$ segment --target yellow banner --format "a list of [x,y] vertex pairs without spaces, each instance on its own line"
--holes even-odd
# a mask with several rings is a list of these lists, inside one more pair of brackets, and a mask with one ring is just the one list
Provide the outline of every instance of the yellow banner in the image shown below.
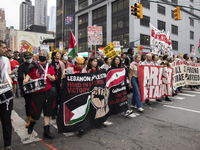
[[107,58],[108,57],[112,59],[116,56],[118,55],[114,49],[114,43],[109,43],[109,45],[105,47],[104,47],[103,51]]
[[29,52],[32,53],[32,46],[29,47]]

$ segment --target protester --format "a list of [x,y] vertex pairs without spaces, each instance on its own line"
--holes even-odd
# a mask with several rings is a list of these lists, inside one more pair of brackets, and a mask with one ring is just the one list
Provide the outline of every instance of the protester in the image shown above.
[[104,53],[102,54],[101,55],[99,59],[97,59],[98,63],[98,66],[101,67],[104,63],[104,55],[105,57]]
[[66,75],[69,74],[76,74],[83,73],[87,73],[87,71],[83,68],[84,62],[84,58],[82,57],[76,57],[75,65],[74,65],[67,69],[65,73]]
[[133,89],[133,94],[131,104],[131,108],[138,108],[139,113],[140,112],[142,112],[145,110],[142,107],[141,96],[140,98],[139,83],[139,67],[141,59],[141,56],[138,54],[137,53],[134,57],[134,63],[133,61],[130,65],[129,73],[130,71],[129,76],[129,88],[133,87],[134,91]]
[[[13,99],[10,100],[2,103],[0,103],[0,118],[2,126],[3,134],[4,146],[5,150],[12,150],[11,145],[12,126],[11,121],[11,114],[13,107]],[[0,39],[0,85],[3,84],[11,82],[9,76],[7,75],[11,74],[10,63],[6,63],[5,59],[2,57],[6,55],[7,47],[6,49],[6,44],[2,41]],[[4,86],[1,86],[0,88],[4,88]]]
[[133,62],[133,58],[134,52],[133,48],[129,48],[127,52],[127,56],[125,60],[125,65],[129,68],[131,62]]
[[107,71],[108,71],[108,70],[111,66],[110,67],[111,63],[111,59],[109,57],[105,57],[104,60],[105,63],[99,68],[104,69]]
[[[112,61],[111,64],[111,69],[122,68],[123,68],[126,69],[123,67],[122,66],[121,58],[119,56],[115,56]],[[133,111],[128,109],[127,107],[127,110],[124,112],[125,116],[126,117],[133,113]],[[125,83],[126,84],[127,84],[126,80],[128,77],[128,73],[126,72],[124,81]]]
[[158,62],[160,65],[163,61],[163,55],[159,55],[159,59]]
[[19,57],[19,52],[18,51],[14,51],[14,58],[13,59],[17,61],[18,61],[19,64],[22,64],[24,62],[23,58]]
[[85,61],[84,60],[84,65],[83,67],[86,71],[87,67],[87,66],[89,58],[87,57],[83,57]]
[[60,87],[62,75],[63,75],[65,66],[64,65],[62,61],[60,61],[60,54],[57,52],[53,52],[52,55],[52,60],[50,65],[52,65],[55,72],[55,80],[56,81],[52,82],[52,86],[55,87],[56,91],[56,95],[54,105],[55,103],[54,108],[54,113],[52,117],[52,119],[55,119],[55,115],[57,115],[59,105],[60,105],[59,97],[60,95],[60,91],[61,87]]
[[[155,53],[152,57],[153,62],[152,60],[152,62],[154,66],[159,66],[158,59],[158,55],[156,54]],[[156,101],[161,102],[163,101],[160,99],[156,99]]]
[[37,61],[37,57],[36,54],[32,54],[32,57],[33,61]]
[[146,55],[144,54],[142,55],[141,56],[141,62],[144,62],[146,59]]
[[126,53],[122,53],[121,56],[122,65],[125,67],[127,67],[125,64],[125,60],[127,56]]
[[97,58],[91,57],[90,59],[89,57],[88,66],[87,64],[87,69],[86,69],[88,73],[95,72],[93,71],[98,71],[99,69],[98,63],[97,62]]
[[73,60],[72,57],[73,56],[68,56],[68,61],[72,66],[73,62],[72,60]]
[[[146,59],[143,63],[142,61],[142,65],[154,65],[152,62],[152,55],[151,54],[147,54],[146,57]],[[145,104],[151,106],[151,104],[149,100],[150,99],[146,99]]]
[[63,57],[63,61],[61,58],[61,60],[64,64],[64,68],[67,69],[70,67],[71,67],[71,63],[69,61],[68,63],[68,58],[67,53],[64,53],[60,56]]
[[17,98],[18,96],[18,90],[17,92],[16,88],[18,81],[17,82],[18,76],[17,78],[18,74],[18,70],[17,72],[19,65],[18,61],[14,60],[12,57],[12,51],[10,50],[7,51],[7,56],[10,62],[11,69],[12,83],[13,87],[13,91]]
[[29,65],[33,62],[32,55],[30,52],[26,52],[24,58],[25,56],[25,60],[27,60],[21,64],[20,65],[18,71],[18,76],[19,86],[22,91],[23,91],[23,95],[25,100],[25,110],[27,118],[27,121],[26,128],[28,128],[30,124],[31,118],[30,108],[31,104],[31,98],[32,94],[31,93],[25,94],[24,90],[23,89],[23,82],[24,78],[28,73],[29,69]]
[[[32,63],[29,67],[29,72],[23,82],[24,83],[28,82],[32,77],[33,80],[38,79],[42,79],[46,80],[46,88],[40,90],[33,93],[32,94],[31,112],[31,116],[32,118],[30,124],[28,128],[28,133],[31,134],[33,130],[33,128],[36,122],[36,120],[39,120],[41,115],[42,110],[43,110],[44,116],[44,130],[43,137],[45,137],[49,139],[53,139],[56,137],[50,133],[50,125],[49,127],[50,120],[50,116],[54,115],[53,114],[53,110],[52,109],[54,101],[55,96],[55,92],[56,92],[54,87],[52,87],[51,82],[54,82],[55,80],[55,72],[52,66],[50,66],[47,62],[48,56],[48,52],[44,50],[40,50],[39,57],[39,61],[36,63]],[[45,74],[46,76],[48,78],[45,78]],[[47,69],[47,73],[46,71]]]

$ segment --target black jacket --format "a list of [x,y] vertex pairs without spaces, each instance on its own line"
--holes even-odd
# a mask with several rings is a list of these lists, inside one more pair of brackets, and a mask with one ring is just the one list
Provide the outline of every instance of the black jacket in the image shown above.
[[30,64],[26,62],[22,62],[24,63],[20,64],[18,71],[18,78],[20,89],[23,85],[24,76],[26,76],[28,74],[29,70],[29,66]]

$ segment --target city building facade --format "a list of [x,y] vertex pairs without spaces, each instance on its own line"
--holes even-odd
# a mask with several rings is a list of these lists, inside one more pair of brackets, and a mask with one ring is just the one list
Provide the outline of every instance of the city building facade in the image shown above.
[[5,14],[5,10],[2,8],[0,8],[0,40],[5,40],[6,38],[6,25]]
[[19,25],[20,29],[19,27],[20,30],[24,30],[30,26],[34,24],[34,6],[33,6],[31,1],[29,0],[25,0],[25,2],[22,2],[20,5],[20,18]]
[[[146,0],[140,0],[140,2],[143,6],[143,19],[135,19],[135,16],[131,15],[131,6],[138,2],[138,0],[74,0],[76,1],[68,0],[64,0],[64,19],[62,22],[62,0],[57,0],[57,11],[56,40],[64,41],[66,44],[65,46],[67,49],[68,45],[67,44],[69,40],[70,31],[74,32],[78,45],[78,52],[85,52],[94,50],[94,46],[88,46],[87,37],[87,27],[95,25],[103,27],[103,45],[97,46],[97,47],[105,47],[109,42],[116,41],[120,41],[121,46],[124,46],[123,51],[125,51],[130,47],[134,47],[136,53],[137,49],[138,44],[139,45],[143,46],[145,52],[150,52],[150,23],[155,27],[166,32],[170,33],[173,51],[174,54],[181,53],[186,53],[190,54],[193,46],[198,47],[200,35],[200,22],[195,19],[200,19],[200,12],[193,9],[194,8],[200,9],[200,3],[196,0],[188,0],[187,4],[177,0],[158,0],[161,2],[168,2],[174,5],[160,4],[155,3],[144,1]],[[175,4],[190,6],[190,8],[181,8],[181,20],[177,21],[174,20],[174,9],[176,8]],[[61,36],[64,35],[64,38]]]
[[35,9],[34,20],[34,24],[37,25],[43,26],[47,26],[47,0],[35,0]]
[[49,27],[49,31],[51,31],[55,32],[56,26],[56,6],[52,6],[50,9],[50,14]]

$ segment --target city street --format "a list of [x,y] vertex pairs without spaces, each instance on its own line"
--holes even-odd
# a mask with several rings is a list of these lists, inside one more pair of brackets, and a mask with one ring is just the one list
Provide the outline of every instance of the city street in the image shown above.
[[[106,123],[107,127],[96,128],[98,127],[87,129],[81,137],[76,133],[72,133],[58,134],[58,132],[55,120],[51,120],[51,131],[57,137],[53,140],[43,139],[43,118],[42,116],[35,126],[32,135],[28,135],[25,126],[26,117],[24,107],[24,99],[21,97],[14,99],[14,109],[12,113],[13,132],[12,137],[12,146],[13,150],[61,150],[65,149],[76,150],[80,149],[85,150],[122,150],[135,150],[133,149],[146,150],[196,150],[200,150],[200,145],[199,141],[200,137],[200,107],[199,102],[200,98],[200,90],[190,91],[190,88],[183,88],[183,93],[180,93],[176,96],[171,98],[172,102],[168,102],[164,101],[160,103],[154,100],[150,100],[152,104],[152,108],[143,104],[145,111],[140,115],[135,109],[135,113],[128,117],[126,117],[122,114],[109,117]],[[0,139],[0,146],[3,146],[3,138],[1,134]],[[130,102],[132,94],[128,94],[129,102]],[[2,132],[2,128],[0,128],[0,133]]]

